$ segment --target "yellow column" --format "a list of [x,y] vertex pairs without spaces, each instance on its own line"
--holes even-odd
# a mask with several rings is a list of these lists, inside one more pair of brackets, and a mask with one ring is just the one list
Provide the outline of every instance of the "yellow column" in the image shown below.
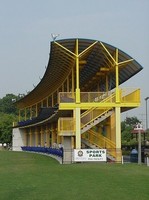
[[[80,107],[77,107],[75,110],[74,116],[76,123],[76,128],[75,126],[76,130],[76,149],[80,149],[81,147],[81,133],[80,118]],[[80,104],[80,95],[79,80],[79,61],[78,46],[78,38],[76,41],[76,104]]]
[[39,144],[39,139],[37,129],[35,132],[35,146],[37,147]]
[[50,137],[49,139],[50,132],[48,128],[48,125],[46,128],[46,139],[47,147],[51,146],[50,145],[49,143],[50,141],[49,142]]
[[28,134],[29,133],[25,132],[25,146],[28,146]]
[[[115,119],[116,123],[115,121],[116,125],[116,160],[117,162],[121,162],[121,116],[120,105],[118,106],[120,107],[115,107],[115,114],[116,120]],[[119,64],[118,57],[118,49],[116,49],[116,63],[115,61],[116,65],[116,103],[120,104],[120,95],[119,82],[119,66],[118,62]]]
[[76,103],[80,103],[80,95],[79,80],[79,62],[78,47],[78,38],[76,41]]
[[120,101],[120,97],[119,84],[119,70],[118,57],[118,49],[116,49],[116,63],[115,61],[116,65],[115,68],[116,66],[116,73],[115,71],[116,75],[116,103],[119,103]]
[[41,128],[40,135],[41,133],[40,137],[41,135],[40,139],[41,137],[41,147],[45,147],[44,146],[43,133],[44,133],[43,130],[42,126]]
[[52,145],[53,147],[56,142],[56,136],[54,126],[52,125],[51,127],[52,131],[51,129],[52,135]]
[[115,109],[115,113],[116,121],[115,119],[116,123],[116,160],[117,162],[121,162],[121,118],[120,107],[116,107]]
[[29,142],[29,146],[32,146],[32,133],[30,129],[29,135],[30,139]]

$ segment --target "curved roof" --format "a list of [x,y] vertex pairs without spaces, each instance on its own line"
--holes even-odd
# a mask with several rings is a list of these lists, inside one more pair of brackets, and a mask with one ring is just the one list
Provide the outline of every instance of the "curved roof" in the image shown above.
[[[51,47],[49,61],[45,73],[43,77],[37,86],[27,95],[21,99],[17,102],[17,106],[20,108],[26,107],[37,103],[45,98],[55,91],[63,82],[69,74],[71,70],[75,63],[73,56],[71,58],[68,54],[64,52],[65,50],[61,48],[58,44],[62,45],[63,47],[68,49],[70,52],[75,53],[76,39],[65,39],[63,40],[59,40],[51,42]],[[94,77],[97,76],[100,69],[105,68],[105,67],[110,69],[110,73],[108,75],[111,80],[109,83],[111,89],[115,87],[115,76],[112,75],[116,72],[111,68],[113,62],[102,45],[102,43],[114,58],[115,52],[117,48],[109,44],[102,42],[94,40],[88,39],[78,39],[78,53],[82,52],[91,45],[96,42],[97,43],[84,54],[83,53],[81,59],[86,61],[84,67],[80,71],[80,88],[83,88],[86,83]],[[141,70],[142,70],[142,67],[134,58],[133,61],[126,63],[124,68],[123,65],[119,71],[119,84],[124,82],[133,76]],[[122,62],[128,60],[133,58],[127,54],[119,49],[119,58],[118,62]],[[104,83],[103,86],[104,88]]]

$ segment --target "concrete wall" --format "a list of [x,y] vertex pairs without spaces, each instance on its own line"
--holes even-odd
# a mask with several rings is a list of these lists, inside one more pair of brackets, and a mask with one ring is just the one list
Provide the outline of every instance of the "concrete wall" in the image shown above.
[[12,150],[15,151],[22,151],[21,146],[25,146],[25,134],[23,134],[23,130],[22,130],[18,128],[14,128],[12,134]]
[[64,136],[63,139],[64,154],[63,155],[63,164],[68,164],[72,163],[72,150],[71,137],[67,136]]

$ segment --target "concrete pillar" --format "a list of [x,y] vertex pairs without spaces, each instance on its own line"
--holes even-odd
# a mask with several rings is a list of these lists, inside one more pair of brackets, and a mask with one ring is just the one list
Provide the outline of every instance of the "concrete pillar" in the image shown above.
[[68,136],[64,136],[63,139],[63,145],[64,149],[63,153],[64,151],[63,156],[63,164],[68,164],[72,163],[73,158],[72,157],[72,150],[71,146],[72,148],[71,139],[71,135],[70,137]]
[[75,111],[76,126],[76,149],[80,149],[81,147],[81,130],[80,115],[80,108],[76,108]]
[[15,151],[22,151],[21,147],[26,145],[26,140],[25,135],[27,134],[24,134],[24,130],[23,129],[15,128],[14,127],[12,134],[12,150]]

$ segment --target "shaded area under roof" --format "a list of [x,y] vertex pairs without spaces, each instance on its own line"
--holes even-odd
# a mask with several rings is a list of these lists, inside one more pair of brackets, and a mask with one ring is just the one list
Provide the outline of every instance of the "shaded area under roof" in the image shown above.
[[[17,106],[20,108],[26,107],[37,103],[45,98],[54,92],[63,82],[69,74],[74,64],[74,59],[70,57],[66,54],[62,50],[55,42],[51,42],[51,47],[49,61],[45,73],[43,77],[37,86],[27,95],[23,98],[16,102]],[[102,46],[100,41],[97,41],[93,48],[90,49],[86,54],[82,56],[81,60],[86,60],[86,63],[82,70],[80,70],[80,88],[83,88],[84,84],[86,83],[94,77],[95,77],[102,67],[111,67],[110,59],[108,55],[106,54],[105,50]],[[119,71],[119,84],[121,84],[130,78],[143,69],[143,68],[135,59],[124,66],[126,67],[121,67]],[[68,49],[75,54],[76,39],[65,39],[56,41],[61,45]],[[78,39],[78,45],[79,43],[78,49],[80,53],[96,41],[97,40],[85,39]],[[119,49],[119,62],[125,61],[133,58],[127,54]],[[115,88],[115,72],[111,70],[108,76],[110,77],[110,83],[109,81],[110,87],[108,88],[112,89]],[[115,52],[117,48],[111,45],[102,42],[107,49],[114,58]],[[104,89],[104,83],[103,85],[103,91]]]
[[64,111],[58,110],[58,107],[48,107],[50,108],[43,107],[45,108],[41,108],[39,115],[37,117],[24,121],[22,121],[18,122],[18,125],[13,127],[14,128],[18,127],[20,128],[24,128],[29,127],[46,123],[52,123],[57,121],[59,117],[61,117],[66,116],[64,117],[70,116],[72,115],[72,111]]

